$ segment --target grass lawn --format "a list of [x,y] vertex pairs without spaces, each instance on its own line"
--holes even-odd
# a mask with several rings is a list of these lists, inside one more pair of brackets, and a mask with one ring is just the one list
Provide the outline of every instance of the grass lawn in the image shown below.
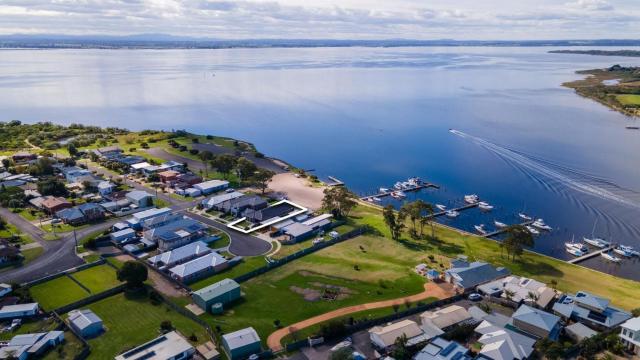
[[197,343],[204,343],[207,339],[206,332],[200,325],[172,310],[164,304],[158,305],[151,304],[145,294],[138,295],[124,294],[119,294],[92,304],[87,307],[96,313],[103,321],[106,329],[105,333],[96,338],[89,340],[92,351],[91,359],[112,359],[117,355],[126,350],[158,337],[160,333],[160,323],[165,320],[171,321],[172,325],[182,334],[188,338],[192,333],[196,335],[198,339]]
[[85,290],[66,276],[62,276],[53,280],[33,286],[30,289],[31,296],[40,304],[40,306],[46,310],[52,310],[57,308],[77,301],[89,296],[90,294]]
[[4,332],[0,333],[0,340],[9,340],[16,335],[48,331],[55,330],[57,324],[52,318],[48,318],[48,319],[29,321],[24,322],[18,329],[12,332]]
[[622,95],[616,95],[617,100],[622,104],[625,105],[640,105],[640,95],[629,94],[626,94]]
[[56,233],[61,233],[70,232],[74,230],[78,230],[86,227],[90,225],[86,224],[80,225],[79,226],[75,226],[68,224],[61,223],[57,224],[47,224],[42,226],[41,229],[46,232],[52,232],[53,230],[54,225]]
[[33,209],[26,208],[22,208],[17,214],[18,214],[22,217],[28,221],[35,221],[39,219],[41,217],[45,214],[41,211],[32,211]]
[[266,265],[266,260],[261,255],[256,257],[245,257],[241,263],[237,265],[232,268],[199,281],[189,285],[192,289],[196,290],[200,289],[217,282],[226,278],[233,278],[238,276],[249,272],[262,266]]
[[42,358],[42,360],[74,360],[78,354],[82,351],[83,346],[81,341],[70,331],[64,331],[64,343],[60,346],[53,349],[46,353]]
[[[604,297],[610,298],[613,304],[628,310],[638,307],[640,295],[640,283],[603,273],[532,252],[525,252],[522,257],[514,262],[502,256],[500,247],[497,242],[475,236],[463,235],[453,230],[440,226],[436,226],[436,233],[437,241],[422,240],[418,241],[412,241],[404,238],[399,241],[392,241],[388,230],[384,223],[380,210],[370,207],[360,206],[353,212],[356,222],[372,226],[381,236],[371,236],[371,245],[382,248],[387,248],[392,244],[401,245],[405,249],[400,253],[387,253],[378,265],[373,268],[381,277],[387,279],[388,273],[392,266],[411,254],[417,259],[412,264],[417,264],[419,259],[429,254],[440,256],[454,257],[460,254],[466,254],[470,259],[485,260],[497,266],[505,266],[517,275],[533,278],[549,284],[552,280],[558,281],[557,289],[564,292],[575,292],[579,290],[585,290]],[[345,243],[351,245],[356,244],[352,239]],[[336,251],[341,244],[328,249]],[[346,253],[346,259],[355,255]],[[347,267],[340,265],[347,272]]]
[[95,294],[113,288],[121,283],[117,279],[116,270],[110,266],[105,264],[96,266],[71,274],[71,276],[88,288]]
[[[395,281],[361,281],[351,277],[328,276],[298,268],[294,262],[241,284],[244,298],[236,304],[229,306],[227,311],[222,315],[218,316],[207,314],[202,317],[213,326],[220,326],[223,332],[233,331],[250,325],[254,327],[264,342],[268,335],[275,330],[274,320],[280,320],[282,326],[287,326],[298,321],[342,307],[381,300],[398,298],[410,294],[422,292],[424,281],[417,275],[409,274]],[[326,286],[337,286],[343,288],[341,297],[334,300],[321,300],[313,301],[305,300],[300,291],[316,291],[319,295]],[[321,272],[323,267],[322,262],[319,257],[315,259]],[[305,269],[317,270],[313,266]],[[312,258],[316,254],[306,257]]]
[[23,250],[21,252],[25,259],[19,264],[8,265],[0,268],[0,272],[6,271],[24,266],[30,262],[34,260],[43,254],[44,250],[41,246],[29,249]]
[[215,235],[221,236],[220,237],[220,239],[208,243],[209,248],[216,249],[216,248],[220,248],[228,246],[230,243],[230,239],[228,234],[223,232],[219,232],[221,233]]

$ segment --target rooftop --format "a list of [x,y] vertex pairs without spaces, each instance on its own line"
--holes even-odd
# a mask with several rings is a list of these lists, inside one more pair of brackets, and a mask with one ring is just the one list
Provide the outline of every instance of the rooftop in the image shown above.
[[196,291],[192,294],[199,296],[205,300],[213,299],[217,297],[222,294],[226,293],[234,289],[239,288],[239,284],[235,281],[231,279],[225,279],[218,282]]
[[227,262],[227,260],[219,254],[215,252],[210,252],[210,253],[182,264],[174,267],[169,270],[171,273],[176,275],[180,277],[185,277],[216,266],[223,264]]
[[88,309],[84,309],[80,310],[74,310],[69,313],[69,320],[73,325],[82,330],[89,326],[97,323],[101,323],[102,321],[94,312]]
[[530,324],[538,328],[551,332],[555,329],[560,321],[560,319],[558,316],[551,314],[539,309],[531,307],[527,305],[521,305],[517,310],[512,316],[513,319]]
[[252,327],[248,327],[234,332],[222,335],[222,339],[227,345],[229,349],[235,349],[261,341],[257,333]]
[[164,360],[173,358],[182,353],[192,350],[194,348],[184,338],[174,331],[172,331],[157,338],[119,355],[114,359],[119,360]]
[[162,253],[150,258],[148,261],[153,264],[157,265],[158,263],[167,264],[173,264],[196,255],[200,255],[205,254],[211,251],[207,244],[201,241],[197,241],[181,247]]
[[376,334],[384,344],[386,346],[392,345],[396,339],[404,334],[409,339],[423,335],[423,332],[420,328],[417,323],[411,320],[403,320],[393,323],[391,323],[385,326],[378,326],[374,327],[369,330],[369,334]]
[[465,288],[470,288],[496,279],[511,274],[508,269],[501,267],[495,268],[491,265],[487,263],[478,261],[476,262],[469,263],[465,261],[452,261],[452,268],[446,270],[446,273],[455,278],[459,284]]

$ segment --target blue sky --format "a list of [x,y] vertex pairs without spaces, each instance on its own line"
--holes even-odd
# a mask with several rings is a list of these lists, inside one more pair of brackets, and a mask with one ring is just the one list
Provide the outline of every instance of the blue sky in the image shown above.
[[448,0],[245,0],[239,1],[217,0],[0,0],[0,34],[38,34],[42,33],[84,35],[100,34],[117,35],[152,33],[231,39],[254,38],[302,38],[369,39],[403,38],[418,39],[562,39],[637,38],[640,33],[640,0]]

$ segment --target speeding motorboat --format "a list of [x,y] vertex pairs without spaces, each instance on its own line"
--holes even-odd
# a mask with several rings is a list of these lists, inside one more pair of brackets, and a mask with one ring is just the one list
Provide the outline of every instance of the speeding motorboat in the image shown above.
[[479,202],[478,205],[479,208],[484,211],[491,211],[494,207],[491,205],[485,202]]
[[536,235],[540,234],[540,232],[536,229],[531,226],[527,226],[529,225],[525,226],[526,228],[531,234]]
[[548,225],[545,223],[543,219],[539,218],[540,219],[536,219],[531,225],[541,230],[549,231],[553,229]]
[[532,219],[533,218],[523,213],[519,213],[518,216],[522,219],[526,221],[531,221]]
[[616,262],[616,263],[621,261],[621,259],[612,255],[608,252],[602,252],[601,255],[604,258],[609,261]]
[[449,210],[445,212],[445,215],[450,218],[455,218],[459,216],[461,214],[457,211],[453,210]]
[[444,211],[448,208],[444,205],[440,204],[436,204],[435,207],[440,210],[443,211]]
[[469,204],[474,204],[478,202],[479,200],[479,199],[478,195],[474,194],[470,194],[472,195],[465,195],[464,197],[464,201]]
[[594,246],[598,248],[604,248],[611,245],[610,244],[610,243],[600,238],[591,238],[583,237],[583,241],[588,244]]
[[494,221],[494,225],[499,228],[504,228],[508,227],[508,225],[502,222],[495,220]]
[[474,227],[477,232],[484,235],[485,234],[488,232],[484,229],[484,224],[479,224],[481,225],[475,225]]

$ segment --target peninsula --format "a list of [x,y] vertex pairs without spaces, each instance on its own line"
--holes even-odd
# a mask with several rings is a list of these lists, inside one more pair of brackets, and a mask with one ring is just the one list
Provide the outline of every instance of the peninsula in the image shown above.
[[635,57],[640,57],[640,51],[636,50],[553,50],[548,53],[557,54],[573,54],[584,55],[607,56]]

